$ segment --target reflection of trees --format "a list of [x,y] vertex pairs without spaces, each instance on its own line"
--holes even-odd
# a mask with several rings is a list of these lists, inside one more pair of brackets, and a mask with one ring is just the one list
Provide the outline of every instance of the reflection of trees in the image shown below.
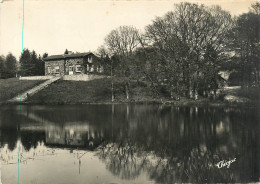
[[107,167],[114,175],[119,176],[124,179],[133,179],[139,176],[141,172],[141,171],[145,165],[145,160],[142,161],[143,157],[142,159],[137,159],[136,155],[138,150],[132,145],[127,143],[125,144],[120,143],[122,144],[111,144],[103,145],[104,147],[101,146],[100,158],[105,162],[106,162]]
[[[106,164],[108,169],[115,175],[125,179],[132,179],[141,175],[144,171],[148,173],[150,177],[159,183],[186,182],[238,182],[257,181],[259,174],[257,137],[258,139],[256,110],[208,107],[182,107],[151,105],[115,105],[111,114],[111,106],[88,106],[85,108],[60,107],[53,107],[49,109],[29,109],[27,113],[29,118],[30,112],[42,118],[44,123],[45,119],[49,119],[49,123],[43,124],[42,129],[38,131],[32,131],[21,129],[21,140],[26,151],[33,147],[35,148],[37,141],[44,141],[48,134],[52,140],[54,135],[63,133],[65,136],[58,136],[63,139],[64,144],[59,145],[63,148],[66,146],[73,149],[83,145],[86,150],[91,144],[93,148],[103,143],[99,150],[99,156]],[[18,137],[16,128],[14,128],[9,130],[2,130],[2,138],[1,143],[7,143],[10,149],[14,149]],[[218,169],[213,165],[220,161],[234,158],[238,158],[234,166],[228,169]],[[8,122],[11,116],[5,117],[6,112],[1,118]],[[32,127],[32,123],[27,123],[29,129]],[[50,144],[47,146],[54,146]]]
[[[136,114],[132,113],[130,117],[126,120],[129,123],[123,125],[115,121],[112,128],[115,133],[111,139],[108,138],[106,143],[103,144],[100,149],[100,158],[107,164],[107,168],[114,174],[124,178],[134,178],[139,176],[143,170],[147,171],[152,179],[160,183],[185,182],[226,182],[255,181],[249,172],[244,175],[240,173],[241,165],[244,161],[248,160],[252,152],[255,153],[253,146],[247,146],[247,152],[243,151],[243,146],[239,145],[241,142],[241,129],[243,138],[244,127],[239,124],[232,126],[229,119],[229,112],[219,108],[191,108],[187,107],[183,108],[167,107],[157,111],[149,112],[148,115],[140,109],[139,111],[135,109]],[[214,165],[220,161],[235,158],[239,158],[235,166],[228,169],[219,169]],[[253,129],[249,129],[246,136],[247,141],[242,142],[244,146],[254,139],[249,133]],[[236,116],[241,116],[241,111],[237,111]],[[253,168],[248,163],[245,168]],[[248,116],[247,121],[251,122]],[[244,156],[240,156],[241,152]]]
[[20,136],[21,134],[21,142],[23,145],[25,150],[28,151],[32,148],[36,148],[40,141],[41,144],[41,142],[45,142],[45,132],[39,132],[25,131],[21,131]]
[[1,145],[8,144],[8,149],[11,151],[13,151],[16,147],[18,136],[18,132],[16,130],[10,129],[1,129]]
[[164,157],[158,157],[156,152],[151,152],[143,151],[142,148],[138,148],[133,145],[126,143],[111,143],[109,144],[104,144],[100,147],[99,154],[100,158],[106,163],[107,167],[114,175],[118,176],[123,179],[133,179],[139,177],[143,170],[149,173],[150,178],[154,180],[159,183],[192,182],[230,182],[234,181],[234,177],[232,174],[233,169],[224,169],[225,171],[219,169],[214,166],[220,160],[227,158],[227,156],[220,153],[213,155],[211,151],[199,152],[196,148],[186,155],[182,155],[174,154],[169,154],[169,150],[164,150],[165,152]]

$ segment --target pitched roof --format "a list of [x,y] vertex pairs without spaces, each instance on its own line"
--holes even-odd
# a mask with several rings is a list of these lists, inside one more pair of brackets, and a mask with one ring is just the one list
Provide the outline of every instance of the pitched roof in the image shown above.
[[84,53],[67,54],[59,55],[55,55],[49,56],[43,59],[44,61],[55,60],[61,59],[74,58],[80,58],[94,53],[90,52],[86,52]]

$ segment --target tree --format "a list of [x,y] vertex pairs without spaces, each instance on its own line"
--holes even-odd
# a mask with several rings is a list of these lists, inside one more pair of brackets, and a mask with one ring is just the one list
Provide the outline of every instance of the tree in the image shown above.
[[260,2],[255,2],[257,3],[252,4],[250,11],[255,14],[259,15],[260,13]]
[[24,49],[20,57],[19,61],[21,66],[20,68],[20,72],[22,76],[26,76],[31,75],[31,71],[32,67],[31,62],[31,54],[29,50],[30,49]]
[[32,75],[38,75],[39,70],[38,66],[39,62],[36,52],[33,50],[31,53],[31,60],[32,70],[31,68]]
[[69,53],[67,49],[66,49],[64,53],[64,54],[68,54]]
[[48,53],[44,53],[42,57],[43,59],[47,57],[48,57]]
[[4,56],[0,56],[0,78],[5,78],[5,74],[6,76],[5,71],[6,73],[5,68],[5,60]]
[[[123,78],[124,79],[125,87],[126,99],[129,100],[129,74],[131,62],[131,60],[133,57],[133,53],[136,48],[140,45],[139,37],[139,33],[137,29],[131,26],[120,26],[120,27],[114,30],[113,30],[106,36],[105,41],[105,45],[107,46],[109,53],[113,56],[112,59],[111,63],[114,63],[113,68],[114,72],[112,73]],[[115,61],[113,60],[117,61],[117,66]]]
[[108,76],[109,74],[111,78],[111,102],[114,102],[114,90],[113,73],[113,64],[112,59],[109,58],[109,52],[107,48],[103,45],[101,45],[97,50],[97,54],[101,59],[103,63],[105,68],[104,70]]
[[13,56],[10,52],[6,57],[6,61],[5,65],[6,71],[8,78],[15,77],[16,75],[17,68],[16,64],[17,66],[17,61],[15,57],[16,56]]
[[[33,50],[31,53],[29,49],[24,49],[24,50],[20,57],[20,62],[21,66],[20,71],[23,76],[31,76],[44,75],[44,63],[40,56],[37,56],[37,53]],[[43,54],[43,58],[47,57],[47,55],[49,54],[45,53]]]
[[237,72],[241,75],[237,75],[242,86],[248,86],[246,87],[255,86],[259,86],[260,66],[260,44],[259,46],[260,40],[260,20],[259,7],[259,3],[255,3],[257,4],[252,5],[253,10],[251,12],[245,13],[239,16],[236,20],[236,25],[233,31],[233,40],[231,44],[235,52],[235,55],[233,59],[236,61],[237,68],[236,66]]
[[43,59],[39,53],[37,60],[37,66],[36,64],[37,71],[37,75],[45,75],[45,65]]
[[[219,67],[218,66],[223,59],[223,58],[228,57],[226,46],[229,36],[229,32],[233,25],[231,15],[217,6],[211,7],[206,7],[202,5],[187,3],[181,3],[176,6],[175,11],[170,11],[163,17],[157,17],[152,24],[146,27],[146,37],[151,46],[155,47],[161,55],[161,62],[160,77],[164,78],[168,87],[172,93],[174,91],[181,95],[183,89],[186,95],[193,98],[196,97],[199,89],[200,83],[205,83],[204,86],[208,86],[205,80],[208,76],[212,76],[212,80],[217,80]],[[205,53],[213,52],[207,56],[213,56],[216,58],[206,57]],[[208,67],[215,69],[213,70],[208,70]],[[206,72],[214,72],[209,75]]]
[[106,44],[109,50],[113,55],[128,56],[129,56],[140,43],[138,37],[139,39],[139,33],[137,29],[131,26],[120,26],[120,27],[114,30],[113,30],[106,36],[105,41]]

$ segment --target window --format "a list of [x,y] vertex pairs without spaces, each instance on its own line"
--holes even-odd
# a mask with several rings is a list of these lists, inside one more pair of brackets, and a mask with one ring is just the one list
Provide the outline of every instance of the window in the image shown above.
[[76,72],[82,72],[83,68],[81,65],[76,65]]
[[54,69],[55,73],[59,73],[60,71],[60,70],[59,66],[55,66]]
[[100,73],[103,73],[104,71],[104,70],[103,66],[100,66]]
[[69,72],[73,72],[73,66],[69,66]]
[[94,68],[92,64],[88,64],[87,67],[87,71],[89,72],[93,72],[94,70]]
[[47,73],[49,74],[53,73],[51,71],[51,67],[48,67],[47,69]]
[[92,66],[94,65],[90,66],[90,70],[88,71],[93,72],[94,72],[94,67]]
[[103,66],[99,65],[97,68],[97,72],[102,73],[103,71]]

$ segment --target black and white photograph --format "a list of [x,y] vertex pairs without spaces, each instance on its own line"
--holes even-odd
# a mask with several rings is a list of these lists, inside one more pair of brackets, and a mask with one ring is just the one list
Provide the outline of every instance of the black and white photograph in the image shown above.
[[260,183],[260,178],[260,11],[260,0],[252,0],[116,0],[0,0],[0,184],[164,184],[187,183]]

